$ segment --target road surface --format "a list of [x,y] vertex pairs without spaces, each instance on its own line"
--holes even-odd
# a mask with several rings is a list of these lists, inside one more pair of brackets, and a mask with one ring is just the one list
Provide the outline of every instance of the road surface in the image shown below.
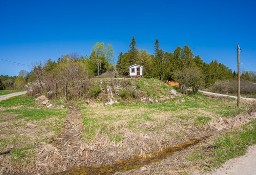
[[0,101],[6,100],[6,99],[17,96],[22,95],[27,93],[27,91],[21,91],[23,92],[18,92],[5,95],[1,95],[0,97]]
[[[228,95],[216,93],[210,92],[199,90],[199,92],[203,93],[205,95],[217,97],[219,97],[232,98],[237,99],[237,96]],[[250,98],[240,97],[241,100],[252,101],[256,101],[256,98]]]

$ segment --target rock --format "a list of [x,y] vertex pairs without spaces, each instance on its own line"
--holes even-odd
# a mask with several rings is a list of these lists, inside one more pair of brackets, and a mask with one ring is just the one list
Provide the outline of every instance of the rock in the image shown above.
[[177,91],[173,89],[170,91],[171,96],[172,95],[177,96]]
[[48,108],[50,108],[54,106],[52,104],[48,104],[47,107]]
[[48,99],[45,95],[42,95],[38,97],[35,99],[36,104],[39,105],[44,105],[45,106],[49,104],[49,100]]

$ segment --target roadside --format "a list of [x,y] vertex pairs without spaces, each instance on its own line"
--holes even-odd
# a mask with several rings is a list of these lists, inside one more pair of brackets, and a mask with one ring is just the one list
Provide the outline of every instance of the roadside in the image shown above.
[[247,175],[251,175],[256,174],[256,158],[255,160],[256,154],[256,146],[250,146],[246,154],[243,156],[229,160],[219,169],[213,172],[208,174],[209,175],[221,175],[225,174],[234,175],[242,175],[240,174]]
[[17,92],[5,95],[1,95],[0,97],[0,101],[2,101],[12,97],[23,95],[27,93],[27,91],[23,91],[21,92]]
[[[222,98],[232,98],[237,99],[237,96],[228,95],[224,94],[215,93],[206,91],[199,90],[199,92],[200,92],[207,96],[212,96]],[[250,98],[240,97],[242,101],[243,100],[252,101],[256,101],[256,98]]]

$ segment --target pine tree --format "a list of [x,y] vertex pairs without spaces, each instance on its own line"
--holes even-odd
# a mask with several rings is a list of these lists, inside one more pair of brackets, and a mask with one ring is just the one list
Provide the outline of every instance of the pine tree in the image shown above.
[[130,56],[130,60],[129,61],[130,65],[132,65],[136,63],[138,58],[138,50],[136,48],[136,42],[135,37],[133,37],[131,43],[130,44],[130,48],[129,52]]
[[161,81],[163,77],[163,57],[164,53],[163,52],[160,48],[160,45],[158,39],[156,39],[154,47],[155,52],[154,55],[154,68],[155,66],[154,73],[155,77],[158,77]]

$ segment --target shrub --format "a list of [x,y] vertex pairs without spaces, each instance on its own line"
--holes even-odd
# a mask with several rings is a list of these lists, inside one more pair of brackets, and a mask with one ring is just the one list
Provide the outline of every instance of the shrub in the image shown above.
[[131,89],[124,89],[120,90],[119,94],[122,99],[137,98],[137,94],[135,90]]
[[90,88],[88,94],[89,92],[89,97],[93,97],[96,98],[101,92],[101,88],[98,86],[95,85]]
[[[213,85],[210,88],[210,90],[214,92],[225,93],[230,93],[232,94],[237,93],[237,81],[235,80],[221,80],[223,81],[218,81]],[[256,85],[248,81],[241,81],[241,91],[239,91],[243,94],[251,94],[256,93]]]

